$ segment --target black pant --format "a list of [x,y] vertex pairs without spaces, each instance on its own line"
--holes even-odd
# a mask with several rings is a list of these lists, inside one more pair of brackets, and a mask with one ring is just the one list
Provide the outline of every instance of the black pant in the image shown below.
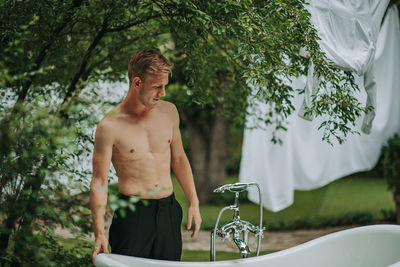
[[[151,199],[145,200],[149,203],[146,206],[141,200],[135,204],[136,209],[132,212],[129,208],[125,208],[126,214],[123,218],[118,210],[115,211],[109,233],[109,241],[112,253],[133,256],[155,259],[180,261],[182,249],[181,224],[182,218],[182,208],[176,200],[173,193],[171,196],[160,199]],[[120,194],[120,199],[129,200],[128,196]]]

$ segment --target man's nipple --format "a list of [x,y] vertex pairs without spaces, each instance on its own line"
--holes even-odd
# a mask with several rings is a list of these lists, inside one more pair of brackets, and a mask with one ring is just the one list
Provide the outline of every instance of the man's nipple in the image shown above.
[[136,151],[132,148],[130,151],[130,153],[134,153]]
[[169,145],[171,142],[171,140],[169,138],[168,141]]

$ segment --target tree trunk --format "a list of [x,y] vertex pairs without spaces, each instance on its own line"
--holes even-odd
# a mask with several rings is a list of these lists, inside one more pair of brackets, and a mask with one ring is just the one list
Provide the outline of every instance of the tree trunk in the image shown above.
[[[208,184],[207,196],[206,200],[208,200],[211,195],[213,190],[217,187],[221,185],[225,182],[226,175],[226,171],[228,152],[228,122],[222,115],[218,115],[214,118],[214,122],[210,131],[209,154],[209,168],[208,179],[207,186]],[[202,189],[206,189],[204,186]]]
[[183,118],[188,130],[189,138],[189,143],[191,151],[191,164],[197,191],[200,203],[203,204],[207,203],[213,193],[213,189],[224,183],[226,176],[226,170],[228,149],[227,147],[228,127],[229,125],[226,119],[222,115],[210,116],[211,123],[208,125],[201,124],[196,123],[196,118],[191,118],[188,114],[184,114]]
[[400,224],[400,192],[394,192],[393,194],[393,198],[395,202],[396,210],[397,225],[398,224]]
[[5,220],[5,221],[2,226],[3,227],[6,229],[2,231],[0,235],[0,255],[6,251],[7,250],[11,234],[12,231],[15,225],[17,219],[16,216],[9,215]]
[[191,166],[193,171],[195,186],[196,184],[197,193],[201,203],[202,196],[200,188],[202,188],[204,183],[207,172],[207,143],[204,136],[197,126],[186,113],[183,117],[188,130],[189,142],[190,149],[191,151],[190,156],[191,160]]
[[[1,226],[6,228],[0,235],[0,255],[5,254],[9,246],[11,234],[15,233],[14,244],[14,255],[22,255],[27,252],[30,248],[26,247],[22,250],[18,249],[26,243],[26,238],[31,238],[33,231],[31,224],[35,217],[39,193],[40,189],[43,184],[45,177],[38,174],[26,181],[21,192],[29,192],[29,195],[16,198],[9,209],[8,213],[5,214],[5,222]],[[43,160],[38,169],[40,170],[47,168],[47,163]],[[18,222],[19,227],[15,228]]]

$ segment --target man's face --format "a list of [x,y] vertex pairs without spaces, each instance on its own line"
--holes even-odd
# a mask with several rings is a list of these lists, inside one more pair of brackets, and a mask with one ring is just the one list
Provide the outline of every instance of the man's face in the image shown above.
[[157,104],[161,97],[165,96],[165,88],[168,83],[168,73],[161,73],[159,74],[148,74],[144,80],[142,80],[139,89],[139,99],[143,105],[149,108],[153,108]]

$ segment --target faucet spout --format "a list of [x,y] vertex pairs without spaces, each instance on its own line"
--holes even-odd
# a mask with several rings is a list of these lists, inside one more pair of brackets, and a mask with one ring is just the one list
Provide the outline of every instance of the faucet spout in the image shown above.
[[233,240],[235,244],[236,244],[239,249],[241,255],[245,258],[247,258],[247,257],[250,252],[248,245],[239,238],[234,238]]

